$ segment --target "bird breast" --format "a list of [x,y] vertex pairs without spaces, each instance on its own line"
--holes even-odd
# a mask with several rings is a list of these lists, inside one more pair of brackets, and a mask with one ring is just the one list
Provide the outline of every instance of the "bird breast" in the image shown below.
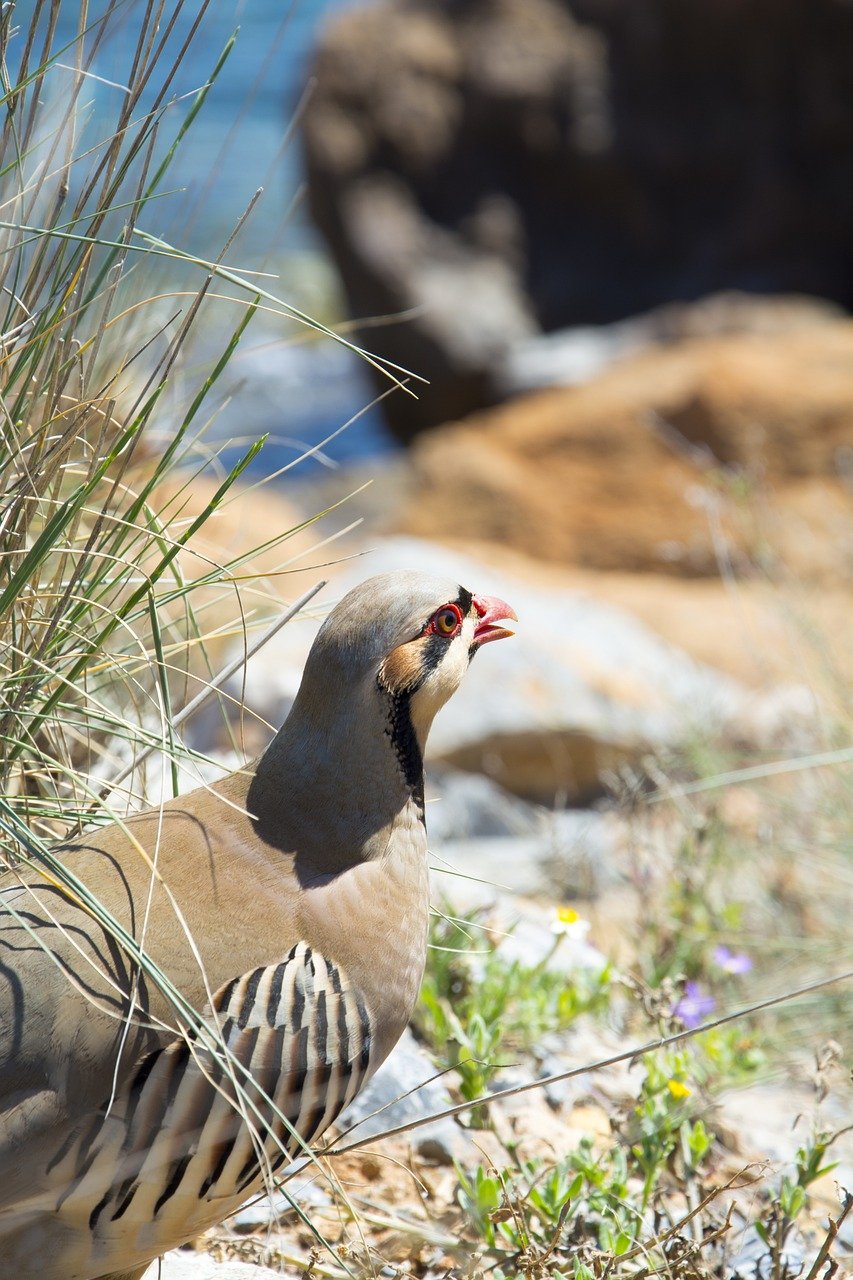
[[349,973],[362,993],[371,1015],[374,1050],[371,1055],[371,1072],[382,1062],[405,1028],[415,1006],[425,965],[429,914],[429,890],[426,831],[416,802],[410,802],[393,820],[388,829],[377,834],[377,854],[339,875],[307,888],[301,904],[304,932]]

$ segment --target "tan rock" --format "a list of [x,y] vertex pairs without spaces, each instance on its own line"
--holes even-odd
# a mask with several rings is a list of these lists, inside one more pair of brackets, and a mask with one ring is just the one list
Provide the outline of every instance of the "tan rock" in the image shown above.
[[849,567],[851,548],[850,505],[839,474],[845,450],[853,445],[853,322],[842,321],[788,333],[695,339],[626,360],[588,384],[530,395],[431,433],[413,446],[410,489],[397,517],[398,528],[423,536],[491,541],[546,561],[610,570],[662,572],[680,576],[708,576],[750,569],[775,555],[794,558],[796,568],[812,577],[837,576]]

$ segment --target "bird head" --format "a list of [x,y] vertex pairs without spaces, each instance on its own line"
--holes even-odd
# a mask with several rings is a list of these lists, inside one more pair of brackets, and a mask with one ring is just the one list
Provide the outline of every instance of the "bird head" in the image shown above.
[[[434,715],[458,688],[474,654],[485,644],[511,634],[502,624],[517,617],[509,605],[494,596],[476,595],[452,581],[410,571],[386,573],[361,583],[342,598],[320,628],[307,659],[300,687],[288,718],[258,765],[248,798],[248,806],[267,842],[307,856],[314,875],[319,865],[338,870],[354,858],[372,857],[373,837],[392,823],[401,806],[413,798],[423,819],[423,750]],[[386,848],[387,832],[376,849]]]
[[459,687],[474,654],[485,644],[513,634],[501,624],[517,617],[510,606],[495,596],[478,595],[452,581],[413,571],[396,571],[370,578],[344,596],[321,627],[310,653],[303,683],[322,681],[327,691],[358,685],[364,693],[379,694],[411,722],[421,750],[434,715]]

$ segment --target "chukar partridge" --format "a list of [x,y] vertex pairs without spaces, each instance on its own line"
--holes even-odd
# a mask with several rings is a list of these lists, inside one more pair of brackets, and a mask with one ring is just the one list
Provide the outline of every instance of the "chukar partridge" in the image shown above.
[[[386,1057],[410,1019],[425,963],[428,915],[427,851],[422,792],[422,752],[433,716],[458,687],[477,648],[508,633],[499,623],[516,616],[504,602],[422,574],[397,572],[370,579],[342,598],[316,636],[291,713],[260,761],[213,785],[83,836],[67,846],[62,856],[218,1032],[230,1052],[230,1069],[180,1023],[167,997],[143,978],[110,934],[54,885],[7,870],[0,878],[0,1273],[21,1280],[137,1280],[152,1258],[222,1220],[263,1183],[262,1165],[275,1170],[320,1136]],[[233,1082],[242,1069],[243,1099],[241,1116]]]

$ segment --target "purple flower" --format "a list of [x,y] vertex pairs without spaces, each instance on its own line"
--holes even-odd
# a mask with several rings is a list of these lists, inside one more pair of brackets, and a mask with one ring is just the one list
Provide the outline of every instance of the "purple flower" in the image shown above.
[[750,957],[745,953],[736,954],[731,952],[726,946],[721,945],[715,948],[713,955],[714,963],[726,973],[734,975],[743,975],[752,969],[753,963]]
[[716,1004],[714,997],[703,993],[698,983],[694,981],[688,981],[685,985],[684,993],[673,1010],[673,1015],[679,1019],[687,1030],[696,1028],[702,1023],[706,1016],[714,1011]]

